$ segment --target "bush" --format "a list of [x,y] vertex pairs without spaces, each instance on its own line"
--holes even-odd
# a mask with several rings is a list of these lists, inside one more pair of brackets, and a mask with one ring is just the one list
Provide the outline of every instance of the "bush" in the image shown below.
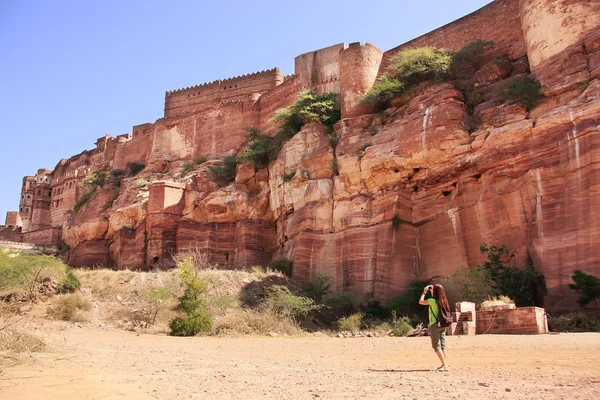
[[412,314],[415,314],[419,320],[427,321],[428,319],[427,308],[420,305],[418,303],[424,287],[430,284],[430,281],[422,280],[417,280],[410,283],[409,284],[403,296],[397,297],[393,299],[389,302],[387,307],[391,310],[395,310],[402,309],[408,311]]
[[292,171],[292,172],[288,174],[284,174],[283,176],[283,180],[284,182],[288,182],[295,176],[296,172],[297,171]]
[[215,334],[231,334],[235,335],[244,334],[261,334],[265,335],[273,333],[281,333],[289,335],[294,335],[302,332],[297,322],[289,315],[282,314],[271,308],[261,309],[263,310],[245,309],[238,308],[231,311],[222,319],[216,322],[214,330]]
[[279,122],[278,134],[284,137],[290,137],[296,134],[306,122],[318,122],[328,126],[331,130],[334,124],[341,119],[341,114],[339,106],[337,102],[337,94],[331,93],[318,94],[310,91],[301,92],[293,104],[288,107],[277,110],[274,119]]
[[329,276],[323,275],[316,275],[311,277],[309,281],[305,284],[303,290],[307,295],[318,303],[322,303],[325,297],[329,294],[331,287],[331,280]]
[[385,307],[381,305],[380,301],[376,300],[369,300],[367,304],[364,309],[365,314],[369,316],[377,318],[382,319],[386,318],[389,314],[390,310]]
[[201,332],[207,333],[212,331],[212,318],[206,310],[199,309],[183,317],[179,317],[172,320],[169,325],[170,329],[170,335],[175,336],[193,336]]
[[569,288],[580,293],[580,298],[578,302],[583,309],[592,301],[596,303],[596,299],[600,297],[600,279],[593,275],[587,274],[580,270],[575,270],[572,279],[575,283],[573,284],[569,284]]
[[519,307],[532,306],[543,306],[543,298],[547,293],[545,277],[531,265],[522,268],[508,267],[504,266],[504,258],[510,254],[509,250],[504,246],[487,246],[485,243],[481,245],[480,250],[483,254],[487,254],[488,260],[481,265],[485,270],[492,284],[492,288],[496,290],[496,295],[504,295],[514,300],[515,304]]
[[392,225],[393,229],[395,229],[399,228],[402,222],[401,218],[400,217],[396,212],[392,218]]
[[340,331],[349,331],[354,333],[360,331],[360,329],[362,324],[363,314],[360,312],[338,319],[337,323]]
[[[362,96],[361,101],[365,104],[372,106],[377,110],[384,110],[390,107],[393,99],[402,95],[405,91],[406,85],[397,79],[391,78],[385,74],[380,77],[370,89]],[[369,132],[373,135],[377,133],[377,127],[373,125],[370,129]],[[374,129],[375,133],[371,133]]]
[[183,317],[179,317],[172,320],[169,326],[171,330],[170,334],[174,336],[192,336],[200,332],[208,332],[212,330],[212,318],[208,312],[205,296],[209,285],[209,280],[199,277],[199,268],[193,256],[183,256],[175,259],[184,291],[183,295],[178,298],[179,303],[178,308],[187,314]]
[[194,171],[194,166],[192,163],[186,162],[188,163],[184,163],[181,169],[181,175],[182,177],[191,172]]
[[283,312],[294,317],[305,316],[311,311],[320,309],[323,306],[315,304],[314,300],[309,298],[293,294],[288,287],[281,285],[273,285],[265,288],[266,296],[269,302],[278,309]]
[[76,276],[73,273],[71,267],[65,265],[65,275],[59,283],[59,293],[71,293],[76,290],[80,289],[80,283]]
[[203,164],[208,160],[206,156],[199,156],[195,158],[195,162],[198,166],[199,165]]
[[128,162],[127,165],[127,167],[131,176],[134,176],[145,168],[145,166],[143,163],[133,162]]
[[468,79],[479,69],[483,66],[484,56],[486,50],[494,46],[496,44],[490,41],[476,40],[471,42],[453,54],[450,68],[454,76],[458,79]]
[[271,261],[268,267],[273,270],[281,272],[284,275],[291,278],[293,273],[293,261],[286,258],[282,258],[275,260]]
[[77,322],[85,322],[88,320],[79,311],[89,311],[92,307],[91,303],[79,293],[74,294],[71,294],[55,299],[47,311],[48,315],[58,320]]
[[588,315],[582,312],[574,312],[556,317],[550,317],[548,321],[550,330],[556,332],[600,332],[600,315],[597,314],[593,315]]
[[406,86],[413,86],[425,81],[441,81],[448,78],[448,73],[452,58],[448,51],[431,47],[423,47],[421,48],[411,49],[399,52],[390,59],[390,63],[386,72],[391,78],[396,79],[401,82]]
[[235,155],[229,155],[224,157],[222,165],[209,166],[209,168],[216,180],[223,184],[227,184],[235,180],[236,170],[238,161]]
[[527,76],[515,76],[508,81],[503,92],[503,97],[505,101],[514,101],[520,104],[528,110],[534,107],[543,96],[541,92],[541,85],[534,79]]
[[53,281],[60,282],[65,279],[67,272],[67,266],[58,259],[52,256],[39,255],[39,256],[21,254],[13,255],[0,250],[0,290],[9,292],[18,293],[24,296],[30,301],[36,301],[41,290],[43,281],[49,279]]
[[75,204],[73,208],[74,211],[77,212],[92,198],[95,193],[97,189],[96,188],[85,191],[83,194]]
[[392,324],[391,322],[392,330],[392,334],[395,336],[406,336],[413,328],[411,324],[410,318],[406,316],[402,316],[399,320],[395,311],[392,311]]
[[339,176],[339,166],[337,158],[334,157],[331,161],[330,165],[330,169],[334,177],[335,176]]
[[280,143],[277,137],[274,137],[266,135],[261,135],[258,129],[251,127],[247,127],[245,130],[245,135],[248,141],[246,148],[240,156],[240,161],[250,164],[256,167],[265,167],[269,162],[274,160],[280,147]]

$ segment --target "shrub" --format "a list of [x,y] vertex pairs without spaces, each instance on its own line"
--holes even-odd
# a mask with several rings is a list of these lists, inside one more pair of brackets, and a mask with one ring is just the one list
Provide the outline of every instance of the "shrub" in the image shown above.
[[528,110],[534,107],[543,96],[541,92],[541,85],[533,78],[526,76],[515,76],[508,81],[503,92],[503,97],[505,101],[514,101],[520,104]]
[[341,136],[334,131],[332,130],[327,133],[329,143],[333,150],[335,150],[338,144]]
[[148,180],[141,178],[143,179],[138,179],[135,183],[138,188],[143,188],[147,187],[147,186],[150,182]]
[[375,125],[371,125],[367,130],[370,135],[373,136],[377,134],[379,130],[379,128]]
[[[406,85],[397,79],[389,77],[390,76],[384,74],[384,75],[380,77],[370,89],[362,96],[361,101],[365,104],[372,106],[377,110],[385,110],[391,106],[392,99],[401,96],[405,91]],[[373,135],[377,133],[377,127],[373,125],[370,129],[369,132]],[[373,129],[375,132],[371,133]]]
[[[8,324],[4,326],[0,326],[0,352],[8,351],[13,353],[30,352],[42,352],[47,348],[46,343],[42,340],[30,334],[16,330],[8,328]],[[5,354],[3,357],[7,357]]]
[[276,158],[276,154],[280,147],[280,143],[278,142],[278,138],[266,135],[261,135],[258,129],[251,127],[247,127],[245,130],[245,135],[248,140],[245,151],[240,156],[240,161],[251,164],[256,167],[263,167]]
[[580,270],[575,270],[572,279],[575,283],[573,284],[569,284],[569,289],[579,292],[580,296],[578,302],[583,309],[592,301],[596,303],[597,298],[600,298],[600,279],[593,275],[587,274]]
[[181,169],[181,175],[182,177],[191,172],[194,171],[194,165],[191,163],[187,162],[185,163],[184,163]]
[[229,155],[225,156],[221,165],[210,166],[209,168],[216,180],[223,184],[227,184],[235,180],[235,175],[238,161],[235,155]]
[[294,317],[305,316],[311,311],[320,309],[323,306],[315,304],[314,300],[307,297],[299,296],[292,293],[288,287],[281,285],[272,285],[265,289],[267,300],[274,306],[283,312]]
[[329,294],[331,287],[330,277],[325,275],[316,275],[311,277],[307,283],[305,283],[303,290],[307,295],[318,303],[322,303],[324,298]]
[[360,312],[348,316],[340,318],[337,322],[339,330],[342,331],[359,332],[362,324],[363,314]]
[[203,164],[208,160],[206,156],[205,156],[202,155],[195,158],[195,162],[198,166],[199,165]]
[[364,309],[365,314],[373,317],[382,319],[389,315],[390,310],[385,307],[381,305],[380,301],[376,300],[369,300],[367,304]]
[[212,318],[206,310],[200,309],[192,312],[183,317],[179,317],[172,320],[169,325],[170,329],[170,335],[175,336],[193,336],[201,332],[207,333],[212,331]]
[[398,80],[408,87],[418,84],[425,81],[440,81],[448,78],[448,73],[452,58],[448,51],[431,47],[421,47],[423,48],[410,49],[399,52],[390,59],[390,63],[386,72],[393,78]]
[[52,256],[37,256],[21,254],[9,254],[0,250],[0,290],[22,294],[30,301],[36,302],[42,288],[42,282],[48,279],[59,282],[65,278],[67,266],[58,259]]
[[94,190],[89,190],[83,193],[83,194],[75,204],[73,208],[74,211],[77,212],[92,198],[96,191],[96,188],[92,189]]
[[268,267],[273,270],[281,272],[284,275],[291,278],[293,273],[293,261],[286,258],[279,258],[281,259],[274,260],[270,262]]
[[331,93],[318,94],[310,91],[301,92],[293,104],[288,107],[277,110],[274,119],[279,122],[278,132],[285,137],[290,137],[296,134],[306,122],[318,122],[332,128],[335,123],[341,119],[340,107],[337,103],[337,94]]
[[334,157],[331,161],[330,165],[330,169],[334,177],[339,175],[339,166],[337,158]]
[[128,162],[127,165],[127,167],[131,176],[137,175],[137,174],[145,168],[145,166],[143,163],[133,162]]
[[479,69],[483,66],[484,56],[486,50],[494,46],[496,44],[490,41],[476,40],[466,45],[452,55],[452,59],[450,67],[454,76],[459,79],[468,79]]
[[600,332],[600,315],[594,314],[589,315],[582,312],[571,312],[566,314],[555,317],[550,317],[548,321],[550,330],[556,332]]
[[205,295],[208,290],[209,280],[199,277],[199,270],[193,256],[183,256],[176,259],[176,262],[184,292],[178,299],[179,303],[178,308],[185,312],[186,316],[173,319],[169,325],[171,330],[170,334],[176,336],[192,336],[200,332],[208,332],[212,330],[212,318],[208,312]]
[[73,273],[71,267],[65,265],[65,275],[59,283],[59,293],[71,293],[76,290],[80,289],[80,283],[76,276]]
[[223,318],[215,323],[214,334],[261,334],[265,335],[274,333],[281,333],[290,335],[294,335],[302,332],[297,322],[289,315],[282,314],[271,308],[259,310],[238,308],[231,311]]
[[296,172],[297,171],[292,171],[291,173],[287,174],[283,174],[283,180],[284,182],[288,182],[295,176]]
[[355,300],[355,296],[354,293],[347,291],[340,292],[335,292],[328,296],[327,301],[327,305],[335,312],[344,315],[351,313],[355,310],[354,304]]
[[84,322],[88,320],[79,312],[81,311],[89,311],[92,307],[91,303],[79,293],[75,293],[60,297],[54,300],[52,305],[47,310],[48,315],[58,320],[77,322]]
[[102,187],[106,184],[106,174],[102,172],[93,172],[89,174],[88,174],[86,178],[82,183],[82,185],[86,188],[88,188],[95,187],[93,188]]
[[106,182],[113,185],[117,187],[120,187],[121,183],[121,178],[125,175],[125,171],[121,169],[115,169],[110,172],[110,176],[106,179]]
[[396,212],[392,218],[392,225],[393,229],[398,229],[400,226],[402,222],[401,218],[400,217]]
[[390,310],[394,310],[403,309],[408,311],[412,314],[416,315],[418,319],[424,321],[428,320],[427,308],[420,305],[418,303],[424,287],[430,284],[430,281],[424,280],[417,280],[408,284],[407,288],[404,294],[391,300],[387,306]]
[[396,311],[392,311],[392,324],[391,322],[392,330],[392,334],[395,336],[406,336],[413,328],[411,324],[410,317],[404,316],[398,319],[397,316]]

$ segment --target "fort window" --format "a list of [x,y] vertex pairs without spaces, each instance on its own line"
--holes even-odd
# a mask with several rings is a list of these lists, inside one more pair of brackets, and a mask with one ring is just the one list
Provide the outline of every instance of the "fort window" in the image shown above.
[[23,208],[21,206],[20,211],[21,212],[23,212]]
[[41,195],[41,190],[38,190],[38,195]]

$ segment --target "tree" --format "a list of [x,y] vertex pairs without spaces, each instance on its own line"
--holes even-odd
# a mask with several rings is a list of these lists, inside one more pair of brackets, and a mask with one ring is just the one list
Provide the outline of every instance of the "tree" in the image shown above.
[[580,270],[575,270],[572,279],[575,283],[573,284],[569,284],[569,288],[580,293],[580,298],[578,302],[583,309],[592,301],[597,305],[596,299],[600,297],[600,279],[595,276],[586,273]]

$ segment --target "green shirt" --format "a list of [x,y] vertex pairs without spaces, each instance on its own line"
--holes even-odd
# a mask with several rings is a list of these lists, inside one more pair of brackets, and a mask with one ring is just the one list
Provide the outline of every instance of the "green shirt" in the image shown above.
[[[439,318],[439,308],[437,303],[435,299],[433,298],[428,298],[427,300],[429,304],[429,325],[432,325],[438,322]],[[435,317],[437,316],[438,318]]]

